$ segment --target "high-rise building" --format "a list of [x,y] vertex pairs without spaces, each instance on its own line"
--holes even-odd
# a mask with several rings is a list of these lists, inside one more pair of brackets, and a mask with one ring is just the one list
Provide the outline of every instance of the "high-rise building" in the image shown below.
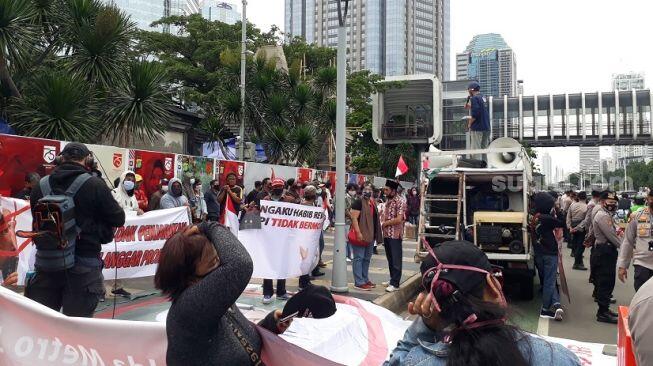
[[[613,152],[613,156],[615,163],[615,169],[622,169],[632,162],[648,162],[653,160],[653,146],[629,145],[631,146],[615,146]],[[630,91],[634,89],[645,89],[645,77],[640,73],[629,72],[631,73],[615,74],[612,75],[612,85],[614,91]],[[628,119],[627,123],[632,123],[632,113],[627,113],[626,118]],[[641,113],[643,118],[648,119],[648,117],[645,113]],[[644,121],[644,125],[648,125],[649,121]]]
[[552,166],[552,161],[551,157],[548,153],[544,152],[542,155],[541,173],[544,175],[544,179],[547,184],[554,183],[554,178],[552,175],[553,171]]
[[630,72],[631,73],[613,74],[612,77],[612,82],[613,90],[628,91],[634,89],[645,89],[645,79],[644,75],[640,73]]
[[480,83],[484,95],[497,97],[501,97],[505,95],[511,96],[515,96],[518,91],[518,82],[516,72],[516,59],[515,54],[512,49],[508,46],[500,34],[494,33],[475,35],[463,53],[457,54],[456,61],[456,76],[458,80],[469,79],[476,80]]
[[600,156],[600,146],[581,146],[579,150],[580,173],[581,172],[586,175],[597,175],[601,173]]
[[[447,79],[448,60],[450,0],[354,0],[350,2],[346,20],[347,32],[348,65],[353,72],[365,69],[387,76],[426,73],[435,74],[441,80]],[[285,27],[287,38],[299,36],[303,38],[309,43],[314,43],[320,46],[337,47],[338,17],[336,1],[313,0],[285,0]]]
[[238,10],[237,6],[234,4],[216,0],[204,0],[201,11],[202,17],[210,21],[219,21],[224,23],[233,25],[242,19],[241,14]]
[[161,26],[154,28],[150,27],[151,23],[160,19],[166,15],[165,8],[165,0],[104,0],[105,3],[112,4],[129,15],[132,21],[135,22],[137,27],[144,30],[153,31],[161,31],[162,27]]

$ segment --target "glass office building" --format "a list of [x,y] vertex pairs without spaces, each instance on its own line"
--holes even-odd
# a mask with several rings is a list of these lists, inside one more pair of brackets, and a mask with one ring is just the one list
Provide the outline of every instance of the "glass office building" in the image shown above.
[[518,81],[516,75],[516,59],[514,53],[499,34],[491,33],[475,36],[469,44],[464,52],[457,54],[457,73],[456,71],[457,80],[477,80],[481,85],[483,94],[490,96],[499,97],[506,95],[511,96],[517,95],[518,91]]
[[210,21],[218,21],[232,25],[242,20],[241,14],[238,10],[237,5],[220,1],[212,0],[204,0],[201,11],[202,17]]
[[[427,73],[436,75],[439,79],[448,78],[449,32],[449,0],[352,0],[349,4],[349,8],[346,20],[347,33],[348,67],[353,71],[366,69],[385,76]],[[330,47],[336,47],[338,22],[337,5],[336,0],[285,0],[285,27],[288,38],[296,36],[303,37],[307,42]]]
[[129,15],[132,21],[135,22],[137,27],[144,30],[155,31],[161,31],[162,27],[161,26],[154,28],[150,27],[151,23],[165,17],[165,7],[164,0],[106,0],[103,2],[114,5]]

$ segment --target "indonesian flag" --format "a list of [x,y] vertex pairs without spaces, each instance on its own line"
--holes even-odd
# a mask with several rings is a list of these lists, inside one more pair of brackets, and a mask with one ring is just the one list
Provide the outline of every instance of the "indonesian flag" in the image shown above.
[[221,218],[220,222],[224,225],[229,228],[232,233],[237,237],[238,237],[239,226],[238,215],[230,195],[227,193],[225,204],[225,209]]
[[403,161],[403,156],[401,155],[399,160],[397,164],[396,172],[395,177],[398,177],[407,173],[409,169],[404,160]]

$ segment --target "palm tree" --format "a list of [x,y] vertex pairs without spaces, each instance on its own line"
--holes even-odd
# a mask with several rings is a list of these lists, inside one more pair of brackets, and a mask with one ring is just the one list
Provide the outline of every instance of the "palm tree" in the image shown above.
[[[155,141],[166,128],[171,116],[168,110],[173,101],[165,92],[167,86],[166,75],[161,67],[155,63],[131,59],[130,51],[136,32],[135,25],[124,12],[99,0],[0,0],[0,81],[7,86],[13,99],[9,99],[9,121],[19,132],[30,136],[82,141],[95,141],[104,135],[124,145],[132,139]],[[20,83],[14,83],[12,78],[20,74]],[[97,120],[102,116],[102,126]]]

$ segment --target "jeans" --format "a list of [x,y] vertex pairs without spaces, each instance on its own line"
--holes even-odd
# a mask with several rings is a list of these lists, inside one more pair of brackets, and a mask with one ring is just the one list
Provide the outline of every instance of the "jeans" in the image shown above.
[[390,275],[390,285],[395,287],[399,287],[402,273],[402,239],[384,238],[384,244],[386,256],[388,262]]
[[[263,284],[263,292],[264,296],[269,296],[271,297],[274,293],[273,284],[273,280],[271,279],[264,279]],[[277,296],[281,296],[285,294],[286,294],[286,290],[285,286],[286,284],[286,280],[284,279],[278,279],[277,282],[276,292]]]
[[596,267],[594,273],[594,283],[597,303],[599,308],[597,314],[597,315],[602,314],[608,311],[615,284],[616,270],[616,265],[618,254],[617,249],[611,244],[596,244],[594,250],[594,254],[596,262]]
[[[352,248],[351,244],[347,241],[346,242],[346,257],[348,258],[352,258]],[[346,224],[345,227],[345,235],[348,235],[349,232],[351,227],[351,224]]]
[[370,244],[366,246],[352,246],[353,255],[352,268],[354,277],[354,281],[356,286],[360,286],[365,284],[369,282],[368,273],[369,275],[369,267],[371,260],[373,250],[373,246],[374,245]]
[[560,297],[556,285],[558,262],[558,257],[554,255],[535,254],[535,264],[537,268],[543,290],[542,297],[542,309],[551,309],[552,305],[560,303]]

